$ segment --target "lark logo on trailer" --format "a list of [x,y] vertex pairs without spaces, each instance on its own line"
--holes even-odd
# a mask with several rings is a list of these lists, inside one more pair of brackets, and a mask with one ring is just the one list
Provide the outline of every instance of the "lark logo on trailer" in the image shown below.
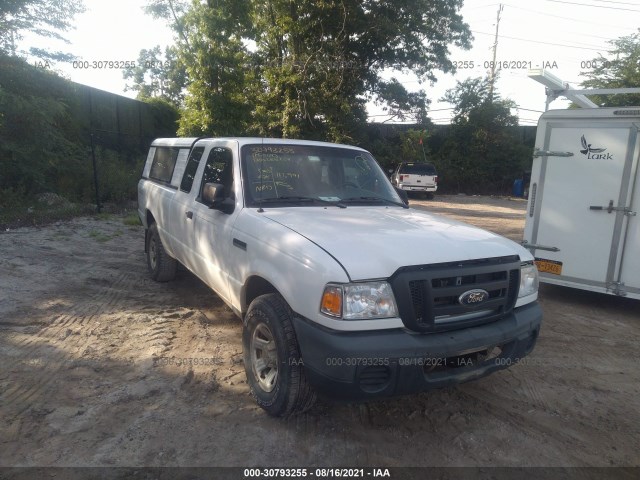
[[583,134],[581,138],[581,142],[583,149],[579,152],[586,155],[588,159],[609,160],[614,159],[610,153],[605,154],[606,148],[592,148],[592,144],[588,144],[586,139]]

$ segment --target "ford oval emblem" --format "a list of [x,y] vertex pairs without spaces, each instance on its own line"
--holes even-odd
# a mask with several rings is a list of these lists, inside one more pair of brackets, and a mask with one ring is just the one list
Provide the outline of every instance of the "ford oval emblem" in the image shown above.
[[487,300],[489,298],[489,294],[487,291],[480,289],[474,289],[463,293],[458,300],[461,305],[466,306],[472,306],[480,304]]

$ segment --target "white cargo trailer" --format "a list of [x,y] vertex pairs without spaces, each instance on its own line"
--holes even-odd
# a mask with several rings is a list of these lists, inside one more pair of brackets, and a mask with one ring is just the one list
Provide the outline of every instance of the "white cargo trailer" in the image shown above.
[[640,299],[640,219],[636,214],[640,209],[639,163],[640,149],[640,107],[620,107],[559,110],[544,112],[538,123],[523,244],[531,251],[536,259],[542,282]]

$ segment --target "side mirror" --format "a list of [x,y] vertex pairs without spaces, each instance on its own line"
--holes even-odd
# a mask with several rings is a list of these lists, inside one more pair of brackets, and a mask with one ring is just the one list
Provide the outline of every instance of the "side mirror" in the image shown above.
[[222,184],[214,183],[205,183],[202,193],[202,202],[210,208],[214,208],[218,206],[224,199],[224,187]]
[[231,214],[235,208],[235,197],[232,191],[230,196],[225,196],[225,189],[224,185],[216,183],[206,183],[202,191],[201,201],[211,209],[215,209],[227,214]]
[[394,186],[394,188],[400,197],[402,201],[405,205],[409,205],[409,200],[408,195],[406,191],[398,187]]

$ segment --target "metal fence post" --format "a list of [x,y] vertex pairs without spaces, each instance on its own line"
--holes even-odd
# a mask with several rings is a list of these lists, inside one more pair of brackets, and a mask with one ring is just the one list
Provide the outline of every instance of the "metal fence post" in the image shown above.
[[101,207],[99,194],[98,179],[96,160],[95,153],[94,141],[94,137],[93,133],[90,134],[91,142],[91,149],[92,155],[93,171],[95,191],[97,210],[98,213],[101,213]]

